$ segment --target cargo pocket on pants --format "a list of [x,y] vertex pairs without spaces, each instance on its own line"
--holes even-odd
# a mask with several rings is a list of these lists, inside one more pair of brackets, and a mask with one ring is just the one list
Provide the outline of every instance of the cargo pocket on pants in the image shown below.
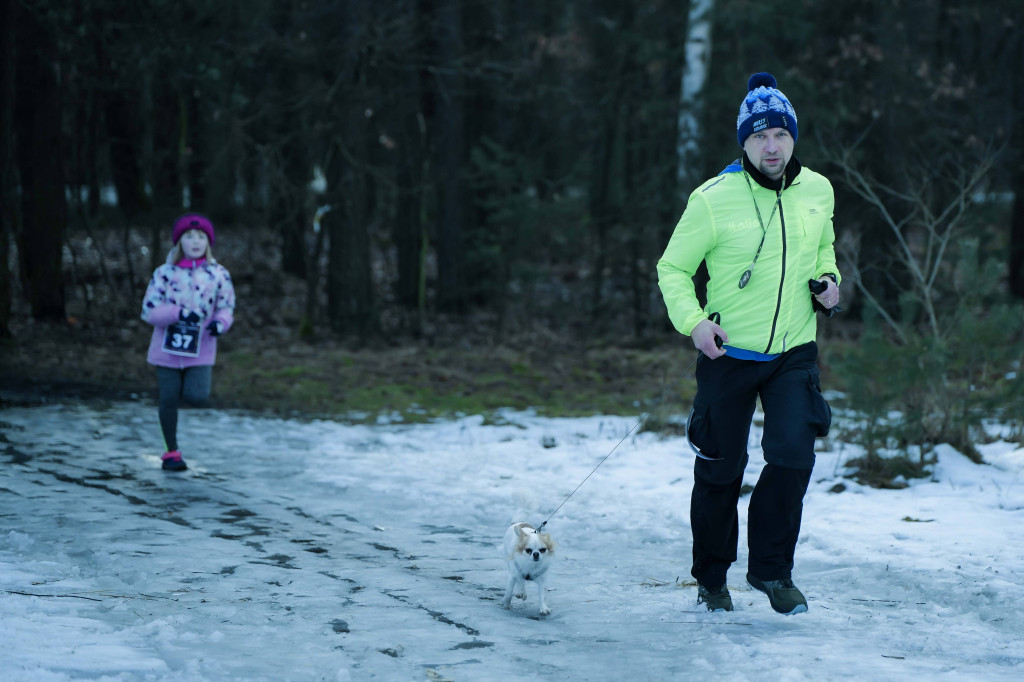
[[702,406],[694,405],[689,416],[686,433],[688,442],[695,455],[703,460],[718,460],[722,459],[718,454],[718,449],[711,435],[711,427],[708,406]]
[[831,409],[821,390],[819,376],[817,371],[809,371],[808,376],[808,387],[812,409],[809,417],[810,423],[815,429],[816,437],[825,437],[829,434],[832,418]]

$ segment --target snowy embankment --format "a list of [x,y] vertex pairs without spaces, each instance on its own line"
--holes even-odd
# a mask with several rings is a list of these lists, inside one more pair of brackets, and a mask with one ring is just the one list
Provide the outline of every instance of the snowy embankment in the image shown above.
[[[0,671],[3,680],[536,680],[661,680],[727,676],[733,680],[908,679],[1024,679],[1024,452],[1005,442],[982,447],[988,465],[976,466],[954,451],[943,450],[934,476],[900,491],[868,489],[843,478],[842,463],[856,452],[823,440],[806,505],[794,579],[809,598],[809,613],[782,617],[744,583],[745,541],[729,580],[737,610],[727,614],[702,613],[689,575],[688,499],[693,457],[683,439],[631,434],[551,520],[547,527],[558,543],[548,598],[553,614],[538,619],[536,593],[507,612],[499,607],[505,580],[499,544],[523,497],[533,503],[532,523],[543,522],[636,423],[636,418],[541,419],[527,413],[507,413],[504,425],[486,425],[476,417],[426,425],[351,426],[257,418],[215,411],[183,411],[181,440],[191,471],[179,476],[160,471],[156,409],[150,403],[9,408],[0,413]],[[755,482],[761,464],[755,428],[747,480]]]

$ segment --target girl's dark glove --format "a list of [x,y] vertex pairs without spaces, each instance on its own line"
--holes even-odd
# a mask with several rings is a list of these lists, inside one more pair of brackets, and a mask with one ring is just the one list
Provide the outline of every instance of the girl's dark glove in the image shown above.
[[218,337],[221,333],[221,325],[220,321],[215,320],[210,324],[208,328],[211,337]]
[[188,309],[182,308],[179,313],[179,319],[184,322],[192,324],[196,324],[200,322],[202,318],[196,313],[191,311],[186,311]]

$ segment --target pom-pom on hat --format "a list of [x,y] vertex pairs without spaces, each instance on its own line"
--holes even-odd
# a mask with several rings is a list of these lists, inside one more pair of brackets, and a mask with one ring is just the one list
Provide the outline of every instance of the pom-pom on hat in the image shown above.
[[795,141],[798,136],[797,115],[788,99],[777,87],[777,82],[772,74],[763,72],[752,75],[748,83],[748,93],[740,105],[737,121],[737,139],[741,148],[750,134],[766,129],[780,127],[789,130]]
[[192,229],[197,229],[205,232],[209,240],[210,246],[213,246],[215,240],[214,233],[214,228],[210,219],[203,215],[196,213],[187,213],[176,219],[174,223],[172,235],[172,242],[175,246],[185,232]]

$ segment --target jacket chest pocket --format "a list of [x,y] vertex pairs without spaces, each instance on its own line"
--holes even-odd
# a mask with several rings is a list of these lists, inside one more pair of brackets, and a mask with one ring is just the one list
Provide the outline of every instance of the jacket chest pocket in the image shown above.
[[801,237],[811,239],[814,243],[816,247],[829,216],[824,210],[811,205],[803,204],[798,204],[791,213],[797,223],[798,233]]
[[800,210],[794,212],[792,219],[787,219],[787,230],[790,236],[789,247],[799,254],[800,261],[803,262],[809,259],[812,264],[817,260],[818,251],[822,235],[825,228],[826,218],[825,214],[814,209],[808,209],[802,206]]

